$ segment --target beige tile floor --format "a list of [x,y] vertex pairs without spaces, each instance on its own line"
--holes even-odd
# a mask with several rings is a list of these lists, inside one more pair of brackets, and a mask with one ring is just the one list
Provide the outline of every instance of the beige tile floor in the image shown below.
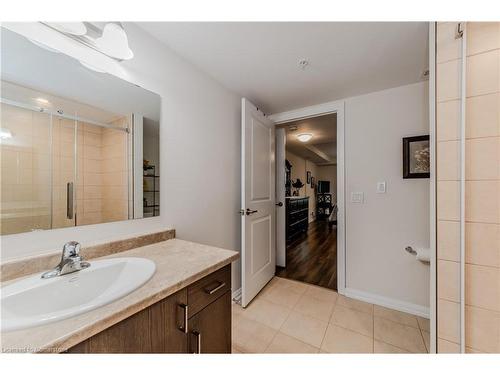
[[344,297],[331,290],[282,278],[275,277],[271,281],[246,309],[233,303],[233,353],[427,353],[429,349],[429,320],[412,315]]

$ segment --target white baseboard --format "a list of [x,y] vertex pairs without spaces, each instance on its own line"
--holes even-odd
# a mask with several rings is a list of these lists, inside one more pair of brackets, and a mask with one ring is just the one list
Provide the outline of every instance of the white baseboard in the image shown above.
[[242,291],[240,287],[239,289],[233,291],[232,294],[232,300],[240,302],[241,300],[241,295]]
[[409,303],[404,301],[398,300],[375,294],[346,287],[343,294],[348,297],[389,308],[403,312],[426,318],[429,318],[430,314],[430,308],[425,306]]

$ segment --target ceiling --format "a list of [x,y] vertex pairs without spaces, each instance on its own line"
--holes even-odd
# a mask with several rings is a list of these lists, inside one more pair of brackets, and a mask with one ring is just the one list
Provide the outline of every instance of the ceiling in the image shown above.
[[[180,55],[210,75],[229,89],[247,98],[269,115],[306,106],[417,82],[428,65],[428,24],[424,22],[262,22],[255,23],[192,22],[139,22],[140,26]],[[303,70],[297,65],[300,59],[308,59],[309,65]]]
[[[286,132],[286,150],[318,165],[329,165],[336,164],[336,154],[337,142],[336,137],[337,127],[336,114],[332,114],[290,122],[278,126],[284,128]],[[303,133],[309,133],[314,136],[307,142],[302,142],[298,140],[297,135]]]
[[[34,44],[24,37],[2,27],[1,32],[1,79],[22,87],[15,90],[2,92],[2,96],[9,94],[15,96],[7,99],[19,101],[25,104],[37,105],[33,98],[34,93],[47,99],[54,105],[59,105],[53,109],[61,109],[66,113],[78,113],[80,117],[85,117],[98,121],[107,122],[117,114],[124,115],[134,112],[158,122],[160,118],[161,102],[160,96],[112,75],[100,73],[86,68],[76,60],[64,54],[49,51]],[[21,95],[26,92],[32,92],[33,95]],[[78,103],[69,103],[68,99]]]

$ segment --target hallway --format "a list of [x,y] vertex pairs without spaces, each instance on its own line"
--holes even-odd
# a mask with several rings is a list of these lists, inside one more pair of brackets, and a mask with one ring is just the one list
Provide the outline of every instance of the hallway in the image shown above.
[[330,227],[326,221],[316,221],[309,224],[307,235],[300,235],[287,245],[286,254],[286,268],[281,267],[277,267],[276,272],[276,276],[303,282],[335,290],[337,290],[337,230],[336,226]]

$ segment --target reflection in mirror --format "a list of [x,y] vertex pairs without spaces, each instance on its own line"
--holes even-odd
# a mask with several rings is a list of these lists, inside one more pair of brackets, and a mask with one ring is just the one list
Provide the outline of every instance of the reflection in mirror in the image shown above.
[[66,55],[45,49],[2,27],[1,32],[1,106],[0,123],[1,190],[0,229],[2,235],[155,216],[160,214],[160,172],[159,128],[161,100],[159,96],[116,77],[91,70]]

